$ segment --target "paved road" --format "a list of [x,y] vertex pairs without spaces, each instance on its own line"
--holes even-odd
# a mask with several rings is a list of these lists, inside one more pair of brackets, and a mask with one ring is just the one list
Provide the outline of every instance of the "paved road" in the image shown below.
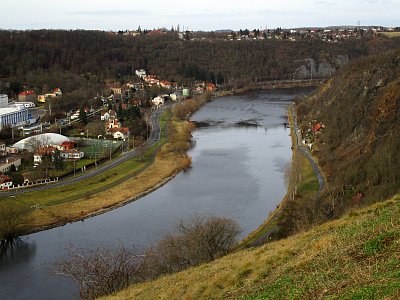
[[122,163],[135,157],[142,153],[145,150],[151,147],[160,139],[161,131],[159,120],[160,117],[165,108],[161,108],[152,112],[150,122],[151,130],[150,135],[146,142],[139,149],[135,149],[124,153],[120,156],[109,163],[102,164],[96,169],[88,171],[77,177],[69,177],[64,180],[53,183],[46,185],[42,185],[29,188],[23,188],[16,190],[8,191],[4,191],[0,192],[0,197],[10,196],[14,196],[17,194],[25,193],[50,189],[63,186],[81,181],[82,180],[96,176],[121,164]]
[[317,164],[314,159],[311,155],[308,148],[307,147],[303,145],[299,128],[298,129],[297,116],[294,108],[294,104],[292,104],[290,109],[294,119],[294,130],[296,134],[297,146],[300,152],[301,153],[308,159],[318,179],[319,185],[319,191],[320,193],[323,189],[325,185],[325,180]]

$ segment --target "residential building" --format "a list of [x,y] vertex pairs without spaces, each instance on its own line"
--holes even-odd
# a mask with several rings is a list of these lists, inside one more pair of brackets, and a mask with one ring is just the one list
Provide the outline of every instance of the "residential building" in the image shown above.
[[1,141],[0,142],[0,157],[3,157],[7,155],[6,144],[5,142]]
[[45,103],[47,98],[46,95],[38,95],[37,100],[37,102],[41,103]]
[[19,153],[19,149],[15,147],[6,147],[6,153],[9,154],[17,154]]
[[164,105],[164,99],[162,97],[159,96],[155,97],[152,101],[153,105],[157,106],[161,106]]
[[37,97],[36,93],[32,90],[27,90],[29,91],[24,91],[18,94],[18,100],[21,101],[36,101],[37,99]]
[[12,179],[8,176],[1,174],[0,175],[0,189],[8,189],[12,187],[13,185]]
[[171,89],[172,87],[172,86],[171,82],[164,80],[160,82],[160,86],[167,89]]
[[10,171],[12,165],[14,165],[17,171],[21,164],[21,157],[13,157],[9,156],[0,160],[0,172],[4,173],[5,172]]
[[106,125],[106,129],[117,128],[121,128],[121,124],[117,118],[110,118],[107,123]]
[[66,150],[70,150],[75,148],[76,146],[76,142],[72,141],[65,141],[60,144],[61,145],[56,145],[57,149],[61,151]]
[[121,95],[122,93],[122,86],[120,84],[114,83],[110,83],[106,85],[107,89],[108,89],[114,94],[116,94]]
[[216,91],[216,85],[212,83],[207,83],[206,85],[206,89],[209,93],[210,92]]
[[63,159],[68,160],[78,160],[84,157],[84,152],[76,149],[72,149],[68,150],[62,150],[60,151],[60,155]]
[[46,146],[44,147],[40,147],[34,155],[34,163],[41,163],[44,155],[48,155],[53,156],[53,155],[57,148],[54,146]]
[[126,140],[128,138],[129,134],[129,128],[125,127],[121,128],[113,128],[109,129],[108,133],[112,135],[114,139],[122,140]]
[[141,69],[137,70],[136,69],[135,73],[138,77],[142,78],[146,76],[147,75],[145,70]]
[[101,121],[108,121],[110,118],[110,113],[108,112],[102,112],[101,115]]

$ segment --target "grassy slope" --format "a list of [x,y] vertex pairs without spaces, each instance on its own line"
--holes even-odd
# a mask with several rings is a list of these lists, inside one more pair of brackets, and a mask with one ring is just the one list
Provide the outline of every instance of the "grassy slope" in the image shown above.
[[114,300],[127,299],[217,299],[222,298],[247,299],[400,299],[400,217],[400,195],[390,200],[370,207],[361,211],[355,211],[341,219],[324,224],[306,232],[256,248],[242,250],[218,260],[183,272],[163,277],[155,281],[134,286],[106,299]]

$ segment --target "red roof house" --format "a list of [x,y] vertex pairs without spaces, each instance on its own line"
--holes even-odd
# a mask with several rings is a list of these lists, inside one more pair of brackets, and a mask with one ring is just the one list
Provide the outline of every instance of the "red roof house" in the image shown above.
[[321,130],[322,128],[322,124],[319,122],[315,124],[312,129],[313,133],[315,133]]

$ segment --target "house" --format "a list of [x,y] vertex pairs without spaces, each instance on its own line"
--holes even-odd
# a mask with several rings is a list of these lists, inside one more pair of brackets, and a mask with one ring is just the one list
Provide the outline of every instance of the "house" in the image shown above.
[[45,103],[47,98],[45,95],[38,95],[37,98],[37,102],[41,103]]
[[110,115],[109,112],[102,112],[101,115],[101,121],[108,121],[110,119]]
[[15,154],[19,153],[19,149],[15,147],[6,147],[6,153],[9,154]]
[[171,89],[172,87],[172,86],[171,82],[164,80],[160,82],[160,86],[167,89]]
[[314,134],[321,130],[323,127],[323,125],[319,122],[317,123],[313,126],[312,130]]
[[113,128],[109,129],[108,133],[112,135],[114,139],[122,140],[126,140],[128,138],[129,134],[129,128],[125,127],[121,128]]
[[1,160],[0,161],[0,172],[4,173],[5,172],[10,171],[12,165],[14,165],[17,171],[21,164],[21,157],[15,156],[12,157],[10,156]]
[[13,185],[12,179],[9,177],[5,175],[1,174],[0,177],[0,189],[8,189],[12,187]]
[[61,150],[60,152],[60,156],[65,160],[78,160],[84,157],[84,152],[76,149],[71,149],[69,150]]
[[157,106],[161,106],[164,105],[164,98],[163,98],[159,96],[155,97],[152,101],[153,105]]
[[62,96],[62,92],[60,88],[56,88],[53,90],[53,94],[54,93],[56,97],[61,97]]
[[117,114],[115,110],[111,110],[109,111],[109,115],[110,117],[108,118],[112,119],[116,119],[117,118]]
[[0,141],[0,157],[3,157],[7,155],[6,143],[2,141]]
[[216,91],[216,89],[217,89],[215,84],[211,83],[207,83],[206,86],[206,91],[211,92]]
[[107,89],[109,90],[114,94],[116,94],[121,95],[122,93],[122,86],[120,84],[114,83],[110,83],[106,85]]
[[135,70],[135,74],[139,77],[142,78],[146,76],[147,75],[145,70],[141,69],[137,70]]
[[42,158],[44,155],[48,155],[52,156],[56,150],[57,148],[54,146],[47,146],[45,147],[40,147],[34,155],[34,163],[40,163],[42,162]]
[[152,75],[148,75],[143,77],[144,81],[150,85],[159,85],[159,80],[156,76]]
[[152,30],[147,33],[147,35],[152,36],[162,36],[166,34],[166,32],[162,30],[158,29],[156,30]]
[[32,90],[27,90],[29,91],[24,91],[18,94],[18,100],[21,101],[36,101],[37,99],[37,97],[36,93]]
[[[62,92],[60,88],[55,88],[52,92],[48,93],[45,94],[43,99],[43,95],[39,95],[38,100],[38,102],[42,102],[44,99],[44,103],[45,102],[47,98],[55,98],[62,97]],[[40,96],[40,100],[39,98]]]
[[106,124],[106,130],[114,128],[121,128],[121,124],[117,118],[110,118]]
[[70,150],[75,148],[76,146],[76,142],[72,141],[65,141],[63,142],[59,145],[56,146],[58,150],[62,151],[65,150]]

